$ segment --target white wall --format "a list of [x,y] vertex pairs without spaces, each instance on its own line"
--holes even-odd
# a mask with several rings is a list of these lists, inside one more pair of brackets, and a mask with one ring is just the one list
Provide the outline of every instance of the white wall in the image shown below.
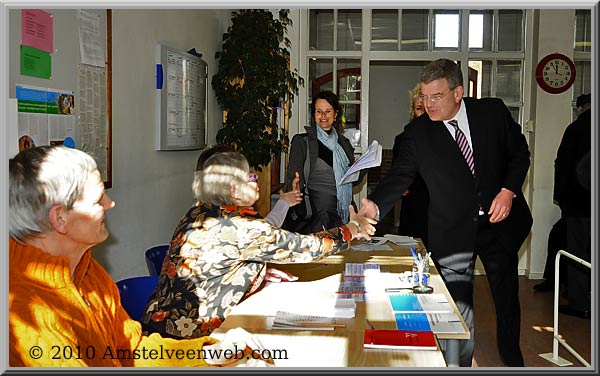
[[[534,141],[530,148],[532,155],[532,174],[533,198],[530,204],[534,220],[531,235],[530,269],[529,274],[530,278],[542,277],[546,259],[548,234],[550,229],[560,216],[560,210],[553,202],[554,159],[565,128],[571,121],[572,109],[570,105],[573,94],[572,88],[561,94],[550,94],[542,90],[536,84],[534,88],[536,97],[535,108],[532,118],[535,120]],[[573,58],[573,44],[574,10],[554,10],[549,9],[540,11],[539,22],[539,36],[536,63],[548,54],[558,52]]]
[[423,64],[408,62],[372,62],[370,68],[369,117],[369,143],[377,139],[384,149],[392,149],[396,135],[402,132],[405,125],[409,123],[409,91],[415,86],[419,79]]
[[[112,42],[113,50],[112,177],[112,188],[107,190],[108,195],[116,202],[116,207],[107,213],[107,225],[111,234],[107,241],[95,247],[94,255],[116,280],[131,276],[148,274],[143,252],[152,245],[169,242],[176,225],[192,203],[191,183],[196,161],[199,151],[158,152],[154,150],[154,97],[155,67],[154,48],[157,43],[166,44],[174,48],[186,51],[193,48],[202,53],[209,66],[209,81],[216,72],[215,52],[221,49],[222,35],[229,24],[231,10],[186,9],[168,10],[114,9],[113,14]],[[10,44],[11,60],[9,93],[14,94],[14,83],[24,81],[18,71],[18,46],[20,42],[20,10],[13,10],[10,15],[11,29]],[[76,10],[48,10],[60,17],[55,18],[55,41],[61,34],[74,32]],[[216,131],[221,125],[221,112],[211,88],[208,99],[208,132],[209,144],[214,143]],[[54,87],[52,80],[35,79],[31,84],[49,87]],[[11,64],[15,57],[17,64]]]

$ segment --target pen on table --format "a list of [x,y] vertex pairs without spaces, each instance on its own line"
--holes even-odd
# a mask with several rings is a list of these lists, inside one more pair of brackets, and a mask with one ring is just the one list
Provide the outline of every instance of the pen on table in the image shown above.
[[298,322],[297,325],[303,327],[327,327],[340,328],[344,328],[347,326],[344,324],[329,323],[309,322]]
[[371,329],[375,329],[375,326],[367,319],[365,319],[367,324],[370,328]]
[[364,294],[367,292],[363,291],[336,291],[336,294]]
[[404,288],[385,288],[385,292],[400,292],[404,290],[412,290],[412,287],[406,287]]
[[410,247],[410,250],[412,254],[414,259],[418,259],[414,249],[413,247]]

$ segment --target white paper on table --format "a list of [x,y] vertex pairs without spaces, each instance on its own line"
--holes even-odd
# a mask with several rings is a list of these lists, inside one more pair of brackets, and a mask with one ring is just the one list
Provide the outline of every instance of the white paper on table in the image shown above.
[[393,242],[397,245],[418,245],[418,241],[416,240],[412,237],[392,234],[385,234],[383,237],[389,241]]
[[442,333],[461,334],[466,332],[463,326],[459,317],[453,311],[448,313],[428,313],[427,317],[431,328],[434,333]]
[[393,250],[390,246],[386,244],[388,239],[381,237],[372,237],[372,239],[368,241],[363,241],[362,243],[352,246],[352,250],[362,251],[383,250]]

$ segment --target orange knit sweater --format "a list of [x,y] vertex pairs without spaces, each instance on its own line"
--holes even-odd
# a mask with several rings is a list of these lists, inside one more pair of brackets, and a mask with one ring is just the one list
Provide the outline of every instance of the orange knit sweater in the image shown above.
[[117,286],[106,271],[93,259],[89,250],[83,255],[72,280],[67,258],[53,256],[33,246],[19,244],[11,237],[9,255],[9,363],[11,367],[30,366],[47,367],[70,366],[79,367],[88,366],[103,367],[126,366],[174,367],[189,366],[206,366],[200,351],[204,344],[216,343],[214,339],[207,337],[191,340],[176,340],[163,338],[156,334],[142,337],[140,324],[129,317],[121,305]]

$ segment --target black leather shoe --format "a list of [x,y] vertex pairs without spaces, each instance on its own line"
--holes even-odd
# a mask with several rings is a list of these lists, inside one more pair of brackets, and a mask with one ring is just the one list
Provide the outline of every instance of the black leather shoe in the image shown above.
[[548,280],[546,280],[542,282],[533,286],[533,289],[537,292],[545,292],[554,290],[554,284]]
[[590,317],[590,311],[588,310],[581,310],[573,308],[567,305],[560,305],[559,308],[559,312],[567,315],[574,316],[585,319],[589,319]]

